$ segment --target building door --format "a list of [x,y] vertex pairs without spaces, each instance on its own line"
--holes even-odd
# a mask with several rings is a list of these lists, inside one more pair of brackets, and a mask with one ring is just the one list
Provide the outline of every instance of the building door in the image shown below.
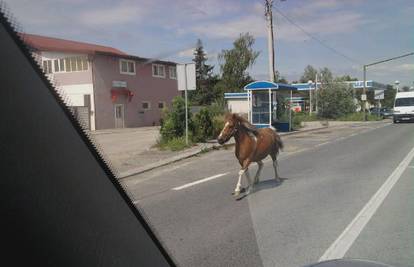
[[115,109],[115,128],[124,128],[124,105],[122,104],[116,104],[114,105]]

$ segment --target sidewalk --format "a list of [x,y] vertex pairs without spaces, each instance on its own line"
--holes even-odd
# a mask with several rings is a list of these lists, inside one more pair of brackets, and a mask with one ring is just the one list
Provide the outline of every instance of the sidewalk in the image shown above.
[[[145,172],[183,159],[188,158],[209,150],[222,147],[214,140],[207,143],[201,143],[179,152],[167,151],[161,151],[153,147],[159,135],[159,127],[143,127],[141,128],[115,129],[111,130],[104,130],[96,131],[91,134],[102,151],[106,159],[110,161],[115,172],[120,179]],[[319,122],[305,123],[304,127],[297,131],[285,133],[281,132],[280,135],[283,136],[318,130],[323,128],[334,127],[351,124],[365,123],[363,122],[331,122],[327,125]],[[234,145],[233,137],[225,146],[230,146]]]

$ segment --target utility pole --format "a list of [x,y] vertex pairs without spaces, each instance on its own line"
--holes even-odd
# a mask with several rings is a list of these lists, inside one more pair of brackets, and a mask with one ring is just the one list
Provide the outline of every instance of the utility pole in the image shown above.
[[273,24],[272,8],[273,4],[273,0],[265,0],[265,15],[267,23],[268,37],[268,49],[269,69],[269,77],[271,82],[275,82],[275,68],[274,45]]

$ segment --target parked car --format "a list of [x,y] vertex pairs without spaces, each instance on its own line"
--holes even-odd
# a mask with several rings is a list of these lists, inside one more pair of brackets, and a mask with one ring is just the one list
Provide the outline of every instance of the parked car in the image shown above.
[[370,109],[370,113],[374,115],[381,116],[383,118],[388,118],[392,117],[393,113],[394,112],[390,109],[388,108],[381,108],[375,107]]

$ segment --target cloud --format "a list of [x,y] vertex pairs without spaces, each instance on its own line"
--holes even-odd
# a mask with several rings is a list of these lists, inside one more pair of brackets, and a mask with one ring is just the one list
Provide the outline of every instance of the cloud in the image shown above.
[[404,63],[402,64],[394,65],[388,64],[376,65],[369,68],[372,70],[386,72],[408,72],[406,73],[413,72],[414,70],[414,64],[412,63]]
[[178,56],[181,57],[192,57],[194,52],[194,49],[196,48],[189,48],[191,49],[186,49],[178,52]]
[[117,7],[112,7],[90,10],[82,12],[79,16],[80,20],[83,24],[90,25],[109,25],[124,24],[132,22],[138,22],[142,16],[142,14],[146,12],[142,10],[135,6],[122,5]]
[[[247,15],[223,22],[217,22],[213,23],[209,22],[193,26],[189,29],[181,29],[181,31],[188,32],[193,32],[197,34],[212,38],[224,38],[233,39],[238,37],[241,32],[248,32],[257,38],[266,37],[267,33],[266,22],[263,16],[253,15]],[[335,16],[330,15],[330,14],[319,16],[317,20],[308,21],[298,24],[308,32],[313,34],[326,35],[344,33],[350,33],[358,29],[359,25],[366,23],[366,21],[362,15],[352,12],[337,12]],[[283,21],[275,25],[276,38],[288,41],[302,41],[308,38],[301,30],[284,19]]]

